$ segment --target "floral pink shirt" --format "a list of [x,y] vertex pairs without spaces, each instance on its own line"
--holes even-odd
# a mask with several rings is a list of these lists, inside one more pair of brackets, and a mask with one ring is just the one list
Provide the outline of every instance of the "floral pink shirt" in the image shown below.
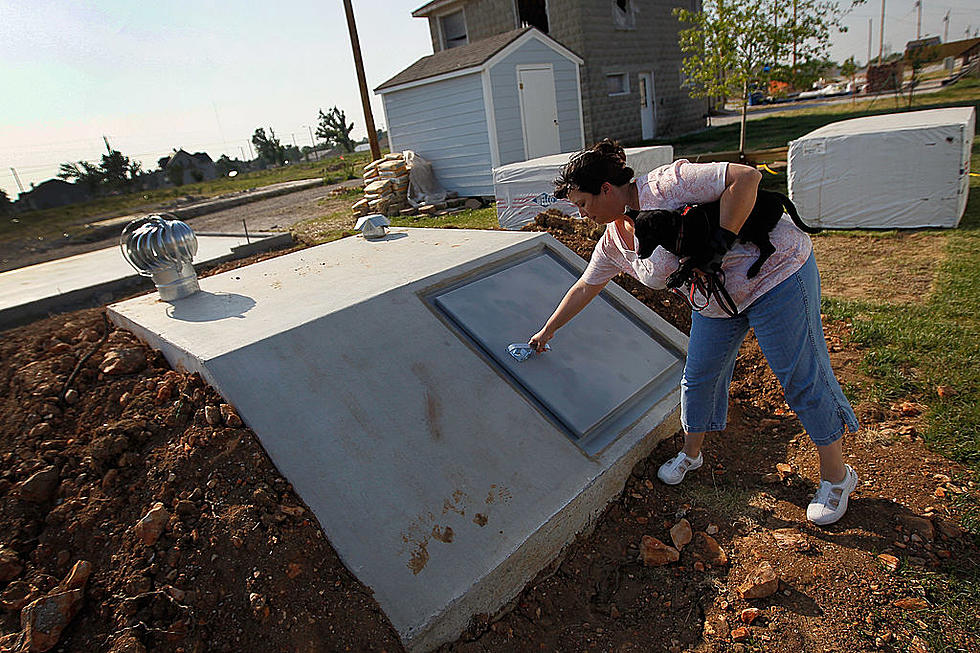
[[[763,265],[758,275],[751,280],[746,277],[747,270],[758,257],[759,251],[755,245],[737,242],[723,260],[722,269],[725,274],[725,286],[740,312],[761,296],[800,269],[812,253],[812,244],[808,235],[797,228],[785,214],[769,236],[776,250]],[[661,167],[636,180],[641,210],[663,209],[676,210],[688,205],[718,200],[724,191],[728,163],[712,163],[698,164],[682,159]],[[615,223],[610,223],[596,245],[589,263],[581,278],[586,284],[603,285],[619,273],[626,273],[653,289],[665,289],[667,276],[679,267],[679,258],[659,246],[648,259],[637,259],[635,235],[626,243],[626,235],[618,230]],[[729,317],[712,298],[700,313],[707,317]],[[704,297],[695,297],[699,304],[704,304]]]

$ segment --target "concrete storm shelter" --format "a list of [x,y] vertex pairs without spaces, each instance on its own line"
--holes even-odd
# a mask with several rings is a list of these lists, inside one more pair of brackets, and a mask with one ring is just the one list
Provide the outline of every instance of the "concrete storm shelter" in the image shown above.
[[548,234],[526,232],[395,229],[382,239],[347,238],[200,280],[201,292],[170,304],[160,302],[155,293],[111,306],[112,319],[162,351],[173,365],[200,372],[237,410],[315,516],[347,567],[370,589],[410,651],[424,651],[456,638],[475,614],[493,613],[511,599],[579,533],[588,530],[607,503],[620,492],[634,464],[678,427],[679,382],[687,338],[613,283],[556,336],[550,352],[517,362],[506,349],[537,331],[586,263]]

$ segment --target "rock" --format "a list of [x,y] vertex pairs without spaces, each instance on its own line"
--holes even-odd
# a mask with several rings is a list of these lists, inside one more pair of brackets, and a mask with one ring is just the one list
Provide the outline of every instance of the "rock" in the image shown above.
[[731,637],[734,642],[740,642],[748,640],[750,636],[750,631],[744,626],[740,626],[732,631]]
[[196,515],[199,511],[197,505],[192,501],[185,499],[178,501],[178,502],[175,508],[177,514],[182,517],[190,517]]
[[708,535],[712,535],[712,536],[718,533],[719,529],[717,525],[713,524],[709,524],[706,528],[705,531]]
[[53,428],[51,424],[47,422],[41,422],[31,428],[28,435],[32,439],[42,439],[52,434]]
[[73,405],[77,403],[79,398],[79,394],[76,389],[71,388],[66,391],[64,396],[65,402],[70,405]]
[[921,537],[928,541],[934,540],[935,535],[935,529],[931,520],[916,515],[904,514],[900,514],[897,519],[904,529],[916,533]]
[[219,408],[213,405],[205,405],[205,419],[208,424],[215,427],[221,423],[221,414]]
[[464,203],[464,207],[468,209],[478,209],[482,207],[482,203],[480,200],[473,198],[468,198]]
[[893,602],[893,606],[906,610],[912,611],[925,610],[930,607],[929,603],[924,599],[919,597],[907,597],[905,598],[899,599]]
[[0,595],[0,608],[10,611],[18,611],[25,605],[34,599],[37,592],[32,586],[23,581],[14,581],[9,583]]
[[233,428],[241,427],[243,423],[241,419],[230,404],[220,404],[220,412],[226,426]]
[[898,569],[900,562],[896,556],[889,554],[882,553],[877,556],[879,563],[886,569],[892,573]]
[[693,535],[690,523],[685,519],[680,519],[670,530],[670,536],[675,548],[679,551],[692,540]]
[[126,347],[111,350],[107,352],[99,367],[103,374],[111,376],[130,374],[138,372],[145,368],[146,364],[146,357],[142,348]]
[[35,503],[46,503],[55,497],[54,495],[57,490],[60,480],[57,469],[52,466],[37,472],[20,484],[19,489],[20,498]]
[[694,556],[708,564],[716,566],[723,566],[727,565],[729,561],[727,555],[714,538],[703,532],[698,532],[697,536],[696,549]]
[[786,476],[787,477],[793,473],[793,469],[791,465],[787,463],[777,463],[775,467],[780,478],[780,480],[785,480]]
[[663,566],[677,561],[680,556],[679,552],[673,547],[666,545],[656,538],[644,534],[641,541],[640,552],[640,556],[645,566]]
[[0,583],[6,582],[15,578],[22,572],[23,566],[16,551],[6,547],[0,547]]
[[261,594],[255,593],[254,592],[249,594],[249,601],[253,616],[260,621],[264,621],[270,615],[270,609],[266,600]]
[[739,595],[744,599],[752,599],[763,598],[773,595],[778,589],[779,583],[779,579],[774,570],[769,562],[763,561],[751,572],[746,580],[738,589]]
[[933,523],[942,536],[948,539],[957,539],[963,536],[963,531],[959,526],[952,522],[944,519],[938,519]]
[[751,607],[743,610],[740,614],[740,620],[746,624],[750,624],[761,615],[763,614],[763,611],[757,608]]
[[56,646],[62,632],[82,606],[84,592],[81,588],[65,591],[56,591],[33,601],[21,611],[21,622],[28,650],[34,652],[47,651]]
[[157,502],[153,506],[135,526],[134,529],[137,536],[145,546],[151,546],[156,543],[166,526],[169,519],[169,515],[162,502]]
[[727,639],[729,635],[729,627],[724,615],[716,613],[706,616],[704,626],[704,635],[710,638]]
[[146,649],[139,640],[130,634],[124,634],[113,642],[112,646],[107,653],[146,653]]
[[59,585],[59,589],[66,590],[84,589],[86,583],[92,572],[92,565],[89,561],[80,560],[75,564],[66,577]]
[[807,546],[806,538],[797,528],[783,528],[772,531],[771,535],[779,546],[785,548],[791,548],[799,550],[804,550]]

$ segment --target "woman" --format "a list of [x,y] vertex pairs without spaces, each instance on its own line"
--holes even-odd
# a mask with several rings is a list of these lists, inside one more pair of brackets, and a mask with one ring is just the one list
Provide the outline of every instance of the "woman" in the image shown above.
[[856,472],[842,460],[842,435],[858,430],[858,422],[831,369],[820,317],[820,281],[809,237],[784,217],[769,236],[777,251],[765,263],[756,277],[747,280],[745,273],[760,253],[754,245],[734,241],[754,205],[761,174],[752,167],[725,163],[693,164],[681,159],[635,180],[621,147],[608,139],[572,157],[556,181],[556,195],[577,205],[582,215],[607,226],[587,267],[543,327],[529,342],[540,353],[558,330],[587,305],[617,273],[625,272],[651,288],[664,289],[666,277],[680,266],[677,257],[658,247],[648,259],[637,258],[633,223],[624,213],[624,208],[678,210],[686,205],[720,200],[720,228],[711,240],[717,254],[710,267],[722,270],[726,289],[739,310],[736,317],[730,317],[712,296],[704,309],[693,313],[688,353],[681,385],[681,421],[685,434],[683,450],[659,468],[658,477],[671,486],[702,465],[701,450],[706,431],[721,431],[726,427],[729,387],[739,347],[751,326],[768,362],[783,386],[787,403],[793,408],[817,449],[820,462],[821,483],[806,512],[808,520],[819,525],[833,524],[845,514],[849,496],[859,482]]

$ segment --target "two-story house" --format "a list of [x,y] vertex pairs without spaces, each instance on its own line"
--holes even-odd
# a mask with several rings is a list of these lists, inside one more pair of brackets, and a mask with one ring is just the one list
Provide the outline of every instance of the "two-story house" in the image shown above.
[[690,98],[681,68],[682,54],[678,45],[678,33],[682,26],[672,12],[675,7],[698,9],[700,0],[433,0],[413,12],[413,16],[428,18],[434,53],[469,44],[524,26],[533,26],[576,54],[583,60],[580,80],[585,143],[591,143],[608,137],[628,142],[689,132],[703,127],[707,106],[705,101]]

